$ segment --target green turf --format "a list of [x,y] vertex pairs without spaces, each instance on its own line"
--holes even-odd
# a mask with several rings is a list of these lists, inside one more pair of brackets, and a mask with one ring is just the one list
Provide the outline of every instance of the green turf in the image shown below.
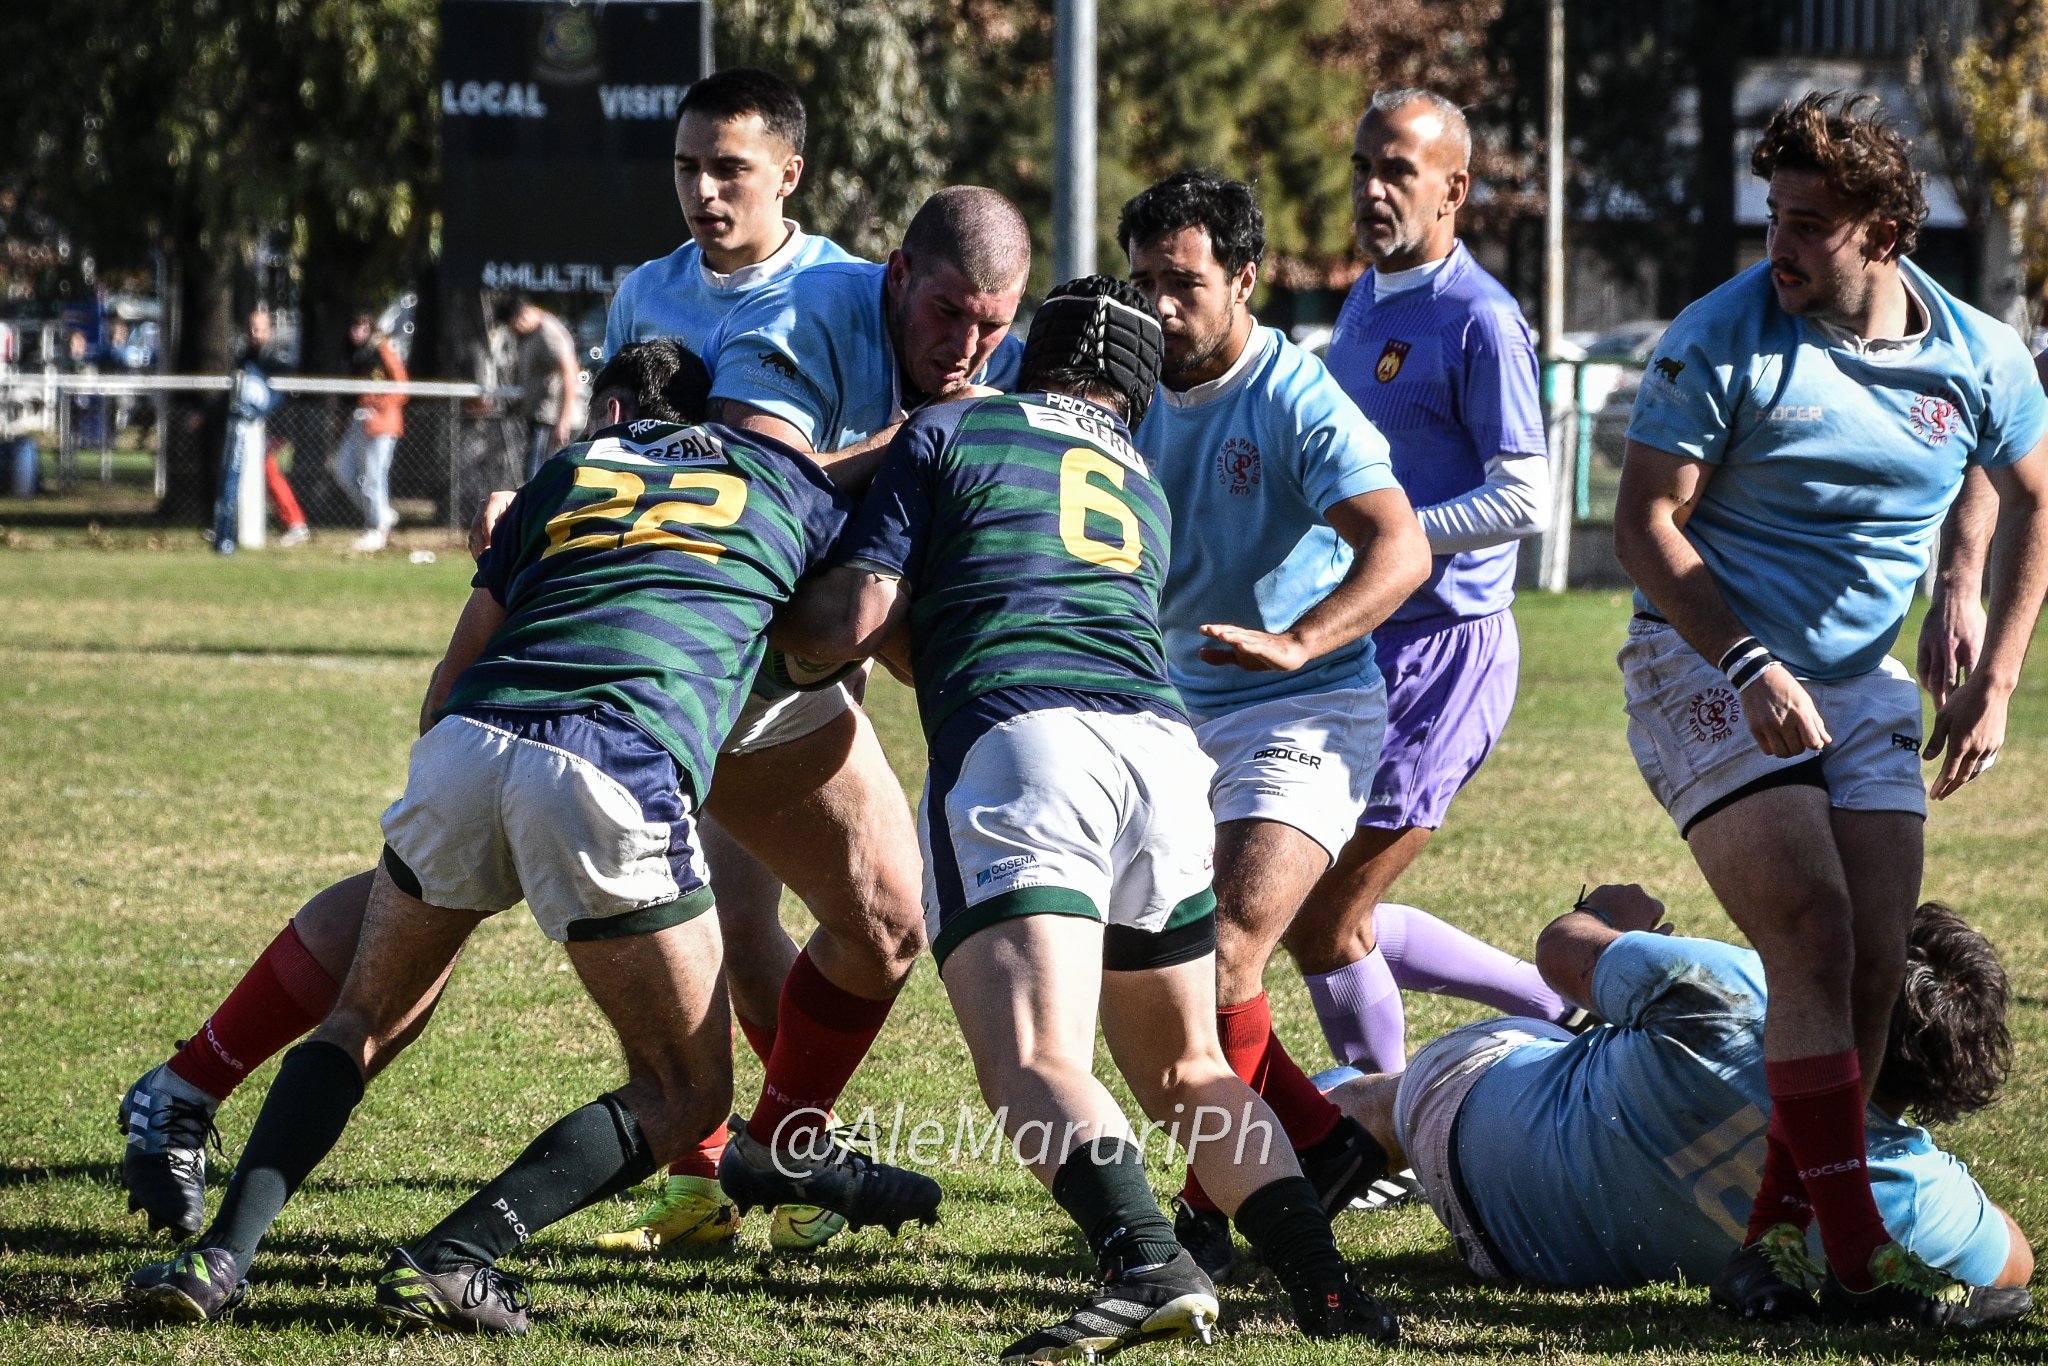
[[[399,792],[419,694],[466,589],[459,555],[429,566],[315,550],[214,559],[201,553],[73,548],[0,553],[0,1295],[0,1361],[597,1361],[632,1355],[707,1362],[945,1362],[985,1358],[1016,1332],[1063,1312],[1086,1267],[1074,1240],[1037,1187],[1014,1167],[971,1163],[939,1170],[949,1198],[938,1228],[844,1238],[816,1262],[764,1264],[761,1216],[748,1223],[744,1255],[655,1262],[605,1260],[581,1251],[584,1239],[630,1215],[624,1200],[548,1231],[509,1265],[532,1275],[543,1319],[521,1343],[390,1338],[370,1318],[368,1281],[388,1247],[428,1226],[553,1118],[617,1082],[611,1045],[562,958],[518,912],[480,933],[427,1037],[372,1089],[348,1136],[274,1231],[247,1308],[208,1332],[135,1326],[116,1299],[122,1277],[161,1251],[122,1210],[113,1109],[122,1088],[191,1029],[308,893],[370,862],[380,809]],[[1644,791],[1626,752],[1613,659],[1627,611],[1618,594],[1525,599],[1523,700],[1505,739],[1401,894],[1519,948],[1589,880],[1639,879],[1666,894],[1682,931],[1726,933],[1679,843]],[[1707,1312],[1698,1289],[1588,1295],[1481,1289],[1468,1280],[1427,1212],[1341,1219],[1340,1238],[1406,1318],[1398,1354],[1319,1350],[1292,1337],[1270,1292],[1226,1291],[1227,1332],[1216,1349],[1149,1349],[1142,1360],[1280,1362],[1529,1358],[1734,1361],[1764,1353],[1830,1360],[1998,1356],[2041,1361],[2048,1341],[2039,1328],[1938,1352],[1907,1336],[1743,1329]],[[2047,1080],[2048,935],[2039,915],[2048,703],[2038,672],[2017,701],[2006,762],[1930,821],[1927,887],[1968,910],[2005,947],[2015,984],[2019,1064],[2009,1100],[1949,1135],[1997,1199],[2031,1229],[2048,1219],[2047,1161],[2028,1097]],[[941,1120],[982,1116],[963,1047],[926,963],[843,1106]],[[919,746],[906,694],[881,681],[872,708],[907,781],[915,778]],[[1305,1057],[1320,1051],[1299,981],[1279,966],[1270,977],[1284,1030]],[[229,1153],[240,1147],[272,1069],[266,1067],[221,1115]],[[1477,1013],[1452,1001],[1410,999],[1416,1038]],[[759,1070],[743,1059],[739,1092],[751,1096]]]

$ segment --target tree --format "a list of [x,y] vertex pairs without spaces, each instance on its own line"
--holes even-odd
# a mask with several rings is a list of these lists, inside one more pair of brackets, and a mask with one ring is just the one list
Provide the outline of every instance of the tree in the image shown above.
[[234,276],[261,235],[283,228],[313,269],[308,332],[341,331],[326,300],[388,291],[417,267],[429,240],[433,175],[430,109],[435,0],[100,0],[97,4],[10,8],[0,19],[0,49],[65,55],[59,60],[14,62],[0,73],[0,105],[11,113],[3,138],[23,203],[49,214],[81,248],[111,262],[134,264],[155,248],[166,253],[175,284],[176,364],[181,368],[220,370],[234,335]]
[[760,65],[785,74],[805,96],[808,117],[807,168],[799,195],[807,228],[831,236],[855,253],[878,258],[896,246],[918,205],[947,179],[946,131],[937,108],[952,80],[941,49],[950,26],[941,7],[929,0],[870,0],[856,5],[828,0],[721,0],[714,10],[714,48],[721,66]]
[[2025,329],[2027,299],[2039,297],[2048,281],[2048,125],[2048,17],[2034,0],[1916,0],[1919,83],[1950,177],[1980,245],[1979,302],[1990,311]]

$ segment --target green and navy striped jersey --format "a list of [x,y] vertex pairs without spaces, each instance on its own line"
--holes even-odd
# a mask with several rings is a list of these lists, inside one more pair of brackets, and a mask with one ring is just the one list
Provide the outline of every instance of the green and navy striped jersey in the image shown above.
[[693,427],[645,420],[611,428],[547,461],[505,512],[473,581],[502,604],[508,615],[477,661],[459,677],[441,715],[480,705],[558,711],[603,704],[624,714],[674,755],[695,798],[707,792],[716,751],[731,729],[763,657],[769,619],[841,532],[849,504],[810,459],[771,439],[713,424]]
[[913,665],[923,724],[929,736],[964,702],[1005,688],[1043,687],[1150,700],[1181,713],[1179,697],[1167,679],[1158,622],[1159,593],[1169,555],[1170,513],[1151,472],[1114,414],[1098,405],[1064,395],[1030,394],[964,401],[922,411],[903,425],[835,559],[901,577],[910,591]]

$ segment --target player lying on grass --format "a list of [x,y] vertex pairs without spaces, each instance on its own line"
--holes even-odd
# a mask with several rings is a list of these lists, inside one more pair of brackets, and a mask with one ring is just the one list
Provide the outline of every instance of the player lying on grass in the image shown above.
[[[387,1321],[516,1334],[527,1326],[524,1289],[494,1264],[540,1229],[639,1180],[718,1124],[731,1098],[730,1026],[720,977],[721,945],[693,824],[720,740],[733,724],[764,650],[767,620],[839,532],[846,502],[809,460],[777,443],[724,428],[636,418],[642,392],[665,393],[673,414],[701,415],[709,377],[690,353],[663,341],[624,349],[598,378],[597,400],[618,424],[548,462],[508,510],[429,690],[404,794],[384,815],[385,850],[341,995],[311,1039],[285,1057],[214,1221],[189,1251],[132,1275],[125,1292],[137,1306],[188,1322],[215,1319],[240,1298],[258,1243],[306,1176],[339,1139],[369,1077],[387,1063],[443,984],[469,934],[487,917],[525,899],[615,1029],[627,1062],[627,1084],[558,1121],[485,1188],[419,1240],[393,1252],[377,1282],[376,1307]],[[933,1214],[939,1196],[934,1182],[851,1159],[833,1173],[882,1222]]]
[[[1329,1094],[1423,1176],[1429,1201],[1477,1276],[1567,1286],[1630,1286],[1669,1281],[1705,1285],[1737,1254],[1764,1159],[1770,1104],[1763,1043],[1766,994],[1759,956],[1725,942],[1670,936],[1661,904],[1634,886],[1603,886],[1551,924],[1537,940],[1537,963],[1555,989],[1609,1021],[1574,1039],[1540,1019],[1496,1019],[1458,1028],[1419,1050],[1404,1075],[1353,1076]],[[1864,1115],[1872,1186],[1889,1235],[1935,1271],[1922,1294],[1887,1296],[1883,1316],[1936,1328],[1986,1327],[2027,1313],[2034,1256],[2025,1236],[1956,1160],[1905,1119],[1946,1123],[1988,1105],[2008,1077],[2007,979],[1989,942],[1945,907],[1927,902],[1912,917],[1907,970],[1872,1103]],[[1783,1302],[1753,1312],[1837,1315],[1844,1293],[1831,1272],[1818,1281],[1817,1237],[1789,1225],[1739,1254],[1769,1265],[1785,1286]]]
[[1219,1309],[1212,1281],[1178,1243],[1146,1181],[1142,1146],[1092,1067],[1098,1009],[1113,1057],[1147,1114],[1191,1143],[1193,1118],[1208,1121],[1190,1159],[1287,1290],[1297,1324],[1311,1336],[1395,1338],[1395,1319],[1352,1285],[1320,1203],[1269,1108],[1229,1070],[1216,1035],[1212,834],[1205,796],[1212,773],[1164,669],[1157,603],[1170,545],[1165,496],[1127,434],[1152,397],[1164,341],[1156,313],[1132,285],[1091,276],[1056,289],[1036,316],[1022,362],[1019,394],[955,402],[915,415],[895,440],[832,570],[809,582],[782,618],[777,641],[802,655],[845,660],[879,652],[910,659],[931,760],[921,814],[928,931],[983,1089],[1019,1156],[1081,1228],[1104,1278],[1073,1316],[1012,1343],[1003,1361],[1087,1359],[1149,1338],[1207,1335]]

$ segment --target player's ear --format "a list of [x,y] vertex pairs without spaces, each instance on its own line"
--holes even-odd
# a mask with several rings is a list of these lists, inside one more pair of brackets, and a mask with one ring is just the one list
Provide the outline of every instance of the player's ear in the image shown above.
[[1439,211],[1439,218],[1453,215],[1460,210],[1469,196],[1471,185],[1471,175],[1468,169],[1460,169],[1451,172],[1447,178],[1446,193],[1444,201]]
[[892,299],[899,299],[907,285],[911,271],[910,258],[899,248],[891,251],[886,264],[886,283]]
[[1889,218],[1873,217],[1864,233],[1864,254],[1869,261],[1878,262],[1896,259],[1900,235],[1898,221]]
[[800,182],[805,163],[803,156],[798,153],[792,153],[784,163],[777,191],[777,198],[786,198],[794,192]]
[[1238,303],[1246,303],[1256,288],[1258,265],[1257,261],[1248,261],[1237,273],[1232,282],[1233,295]]

